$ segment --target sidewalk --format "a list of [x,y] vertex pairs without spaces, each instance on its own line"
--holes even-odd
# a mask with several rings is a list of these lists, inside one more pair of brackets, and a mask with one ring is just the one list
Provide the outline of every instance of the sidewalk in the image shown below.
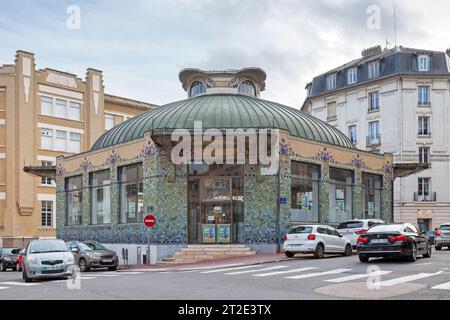
[[293,260],[288,258],[283,254],[258,254],[254,256],[233,258],[208,261],[204,261],[196,263],[159,263],[155,266],[141,265],[135,265],[126,269],[121,266],[118,272],[134,272],[138,271],[142,272],[163,271],[185,271],[199,269],[211,269],[219,267],[226,267],[250,265],[255,265],[274,262]]

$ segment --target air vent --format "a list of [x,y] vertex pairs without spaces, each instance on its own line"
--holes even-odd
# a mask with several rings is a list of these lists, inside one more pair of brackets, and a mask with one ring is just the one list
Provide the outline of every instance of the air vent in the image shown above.
[[382,49],[381,45],[380,45],[365,49],[361,52],[361,53],[363,57],[366,57],[382,53]]

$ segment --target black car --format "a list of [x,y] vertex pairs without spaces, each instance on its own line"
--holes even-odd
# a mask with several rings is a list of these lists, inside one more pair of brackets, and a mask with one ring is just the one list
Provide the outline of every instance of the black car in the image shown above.
[[425,258],[430,258],[432,251],[431,241],[426,235],[426,233],[420,231],[413,225],[407,223],[405,224],[397,224],[377,226],[371,229],[365,234],[360,236],[357,241],[357,251],[361,262],[368,262],[370,258],[390,258],[403,257],[412,262],[416,261],[417,257],[421,255]]
[[7,269],[11,269],[16,270],[17,266],[17,259],[21,250],[20,248],[3,248],[1,249],[0,250],[0,271],[6,271]]

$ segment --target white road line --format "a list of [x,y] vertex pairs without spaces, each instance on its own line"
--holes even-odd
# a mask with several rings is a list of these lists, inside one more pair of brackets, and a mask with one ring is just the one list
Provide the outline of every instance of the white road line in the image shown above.
[[182,271],[199,270],[197,271],[204,270],[220,268],[235,267],[236,267],[244,265],[242,264],[244,263],[240,263],[238,264],[231,264],[219,265],[203,267],[196,267],[179,269],[178,271]]
[[9,289],[9,287],[0,287],[0,291],[1,290]]
[[118,277],[118,275],[108,274],[95,274],[92,276],[99,277]]
[[226,271],[238,270],[247,269],[253,268],[260,267],[260,265],[250,265],[252,266],[247,266],[231,268],[215,269],[217,270],[204,271],[200,273],[206,274],[211,273],[216,273]]
[[233,272],[229,273],[224,273],[227,275],[237,275],[249,273],[256,272],[266,271],[273,270],[288,268],[288,266],[273,266],[275,267],[262,268],[264,269],[249,270]]
[[285,271],[279,271],[267,273],[259,274],[255,274],[251,276],[258,277],[266,277],[279,275],[284,274],[295,273],[317,269],[316,267],[305,267],[307,268],[302,268],[289,270]]
[[327,280],[324,281],[326,282],[337,283],[341,283],[349,281],[367,278],[370,276],[380,276],[392,273],[392,271],[376,271],[378,272],[374,272],[367,274],[360,274],[349,276],[343,277]]
[[446,290],[450,291],[450,282],[446,283],[432,287],[431,289],[434,290]]
[[5,285],[22,286],[37,286],[40,284],[36,283],[30,283],[20,282],[16,282],[10,281],[12,282],[1,282],[0,285]]
[[135,275],[142,274],[142,272],[128,272],[124,271],[126,272],[120,272],[121,275]]
[[354,269],[334,269],[336,270],[332,270],[324,272],[313,273],[301,275],[294,276],[290,277],[286,277],[286,279],[302,279],[316,277],[324,276],[334,274],[344,273],[345,272],[351,271]]
[[392,286],[409,282],[416,280],[422,279],[435,276],[440,274],[444,272],[441,271],[440,272],[434,273],[420,273],[415,275],[407,276],[396,278],[393,279],[380,282],[381,287],[382,286]]

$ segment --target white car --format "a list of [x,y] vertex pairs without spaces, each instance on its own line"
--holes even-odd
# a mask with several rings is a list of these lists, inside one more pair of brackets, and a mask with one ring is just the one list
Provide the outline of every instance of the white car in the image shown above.
[[325,225],[303,225],[294,227],[285,235],[284,240],[283,248],[287,257],[292,258],[297,253],[313,253],[315,258],[321,259],[326,254],[342,254],[346,256],[352,256],[352,247],[351,243],[332,227]]
[[356,248],[357,243],[357,239],[362,235],[366,233],[370,229],[378,225],[387,225],[383,220],[375,219],[359,219],[357,220],[353,220],[340,223],[337,229],[337,231],[343,235],[347,239],[351,242],[353,248]]

